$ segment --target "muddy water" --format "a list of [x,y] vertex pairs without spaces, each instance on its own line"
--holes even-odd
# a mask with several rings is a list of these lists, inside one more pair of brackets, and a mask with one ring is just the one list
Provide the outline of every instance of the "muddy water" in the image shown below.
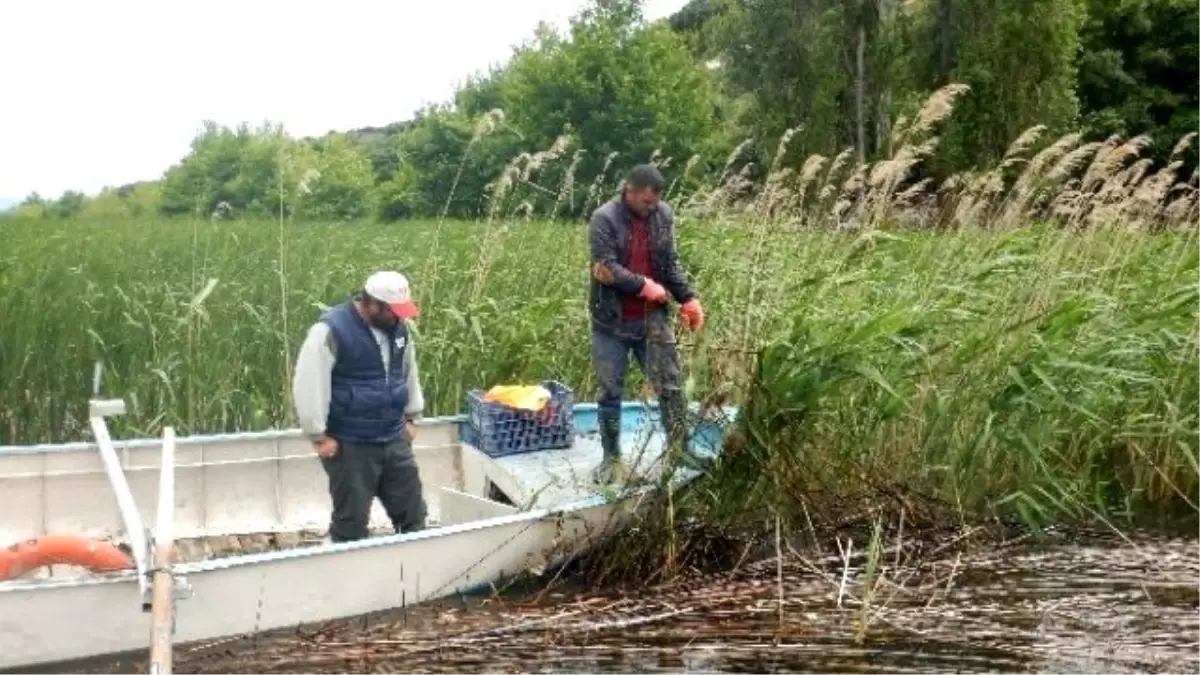
[[[1200,561],[1196,541],[1144,540],[1118,546],[988,547],[918,564],[887,554],[881,576],[865,576],[861,557],[849,562],[789,555],[783,562],[767,561],[732,575],[694,579],[666,587],[600,594],[557,590],[519,597],[423,606],[386,617],[258,636],[254,643],[176,646],[175,672],[716,672],[1200,672],[1198,652]],[[120,662],[77,664],[57,672],[145,672],[144,653]]]

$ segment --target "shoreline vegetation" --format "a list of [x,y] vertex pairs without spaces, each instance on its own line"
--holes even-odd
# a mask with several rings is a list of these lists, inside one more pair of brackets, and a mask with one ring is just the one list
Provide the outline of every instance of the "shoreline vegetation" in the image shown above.
[[[965,88],[953,84],[934,94],[910,123],[896,123],[892,157],[856,165],[848,150],[831,158],[813,155],[797,173],[780,166],[792,134],[785,134],[767,179],[753,183],[731,158],[715,182],[687,190],[675,183],[666,197],[678,210],[680,249],[711,316],[703,334],[679,332],[688,398],[706,405],[737,404],[743,411],[718,468],[608,545],[608,553],[584,564],[595,578],[668,578],[705,556],[728,560],[735,550],[829,545],[828,533],[851,529],[870,559],[920,530],[951,541],[981,523],[1007,527],[1192,528],[1197,522],[1198,299],[1197,176],[1180,177],[1174,157],[1187,151],[1197,135],[1184,136],[1164,168],[1138,158],[1144,138],[1082,143],[1076,134],[1047,140],[1040,125],[1020,134],[996,168],[934,182],[920,171],[937,146],[936,130]],[[0,445],[86,439],[85,406],[96,360],[105,364],[103,393],[126,397],[131,413],[113,424],[114,437],[153,436],[168,423],[184,434],[291,426],[288,390],[294,350],[321,308],[348,295],[374,267],[397,267],[409,273],[423,310],[416,339],[430,415],[457,413],[469,388],[553,378],[571,384],[579,400],[594,400],[586,319],[586,227],[535,213],[529,194],[574,194],[569,135],[543,152],[517,156],[487,190],[488,213],[477,221],[311,223],[281,211],[273,222],[234,218],[77,220],[0,219],[0,316],[16,318],[0,334]],[[612,194],[619,177],[601,175],[588,190],[595,204]],[[540,171],[555,163],[567,165],[560,185],[540,182]],[[648,394],[638,373],[629,391]]]

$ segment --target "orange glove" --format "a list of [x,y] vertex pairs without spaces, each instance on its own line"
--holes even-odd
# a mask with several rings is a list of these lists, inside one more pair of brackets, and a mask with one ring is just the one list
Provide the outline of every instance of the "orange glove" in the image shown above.
[[696,331],[700,330],[704,323],[704,312],[698,299],[693,298],[681,306],[680,311],[681,317],[683,321],[691,330]]
[[662,303],[666,301],[667,294],[665,289],[661,285],[646,277],[643,287],[639,293],[639,296],[650,302],[658,303]]

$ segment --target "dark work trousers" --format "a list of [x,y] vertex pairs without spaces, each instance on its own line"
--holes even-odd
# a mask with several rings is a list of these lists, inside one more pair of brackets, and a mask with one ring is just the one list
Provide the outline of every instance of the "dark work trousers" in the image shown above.
[[674,335],[664,311],[648,313],[646,319],[622,322],[613,332],[594,329],[591,336],[593,365],[599,383],[598,414],[602,445],[606,460],[619,456],[621,405],[631,351],[659,398],[660,416],[667,432],[671,448],[677,450],[679,444],[685,440],[684,427],[684,401],[680,384],[680,371]]
[[423,530],[427,513],[422,490],[422,486],[411,444],[405,438],[386,444],[365,444],[340,441],[337,454],[331,458],[321,458],[322,464],[328,476],[332,507],[330,537],[333,542],[353,541],[367,537],[371,505],[378,496],[397,533]]

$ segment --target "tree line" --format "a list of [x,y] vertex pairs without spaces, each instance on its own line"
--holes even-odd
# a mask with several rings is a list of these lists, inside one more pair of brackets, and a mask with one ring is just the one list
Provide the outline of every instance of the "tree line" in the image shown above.
[[46,218],[184,216],[223,217],[279,216],[332,220],[494,216],[500,194],[511,212],[577,218],[611,193],[622,170],[648,159],[659,163],[677,194],[733,170],[760,185],[771,167],[800,170],[807,156],[849,151],[859,164],[892,157],[898,130],[936,91],[954,82],[968,86],[939,130],[936,153],[923,162],[918,178],[936,180],[958,172],[996,166],[1023,131],[1044,124],[1047,142],[1066,132],[1079,132],[1085,141],[1144,135],[1145,155],[1160,162],[1181,157],[1191,171],[1196,151],[1171,154],[1177,139],[1197,130],[1199,17],[1195,0],[694,0],[666,20],[645,22],[640,0],[593,0],[561,34],[542,24],[505,65],[472,76],[451,100],[422,109],[411,119],[380,128],[337,131],[318,138],[294,138],[278,125],[226,127],[208,121],[193,140],[190,152],[155,181],[106,189],[94,196],[71,191],[51,200],[33,193],[15,210],[21,216]]

